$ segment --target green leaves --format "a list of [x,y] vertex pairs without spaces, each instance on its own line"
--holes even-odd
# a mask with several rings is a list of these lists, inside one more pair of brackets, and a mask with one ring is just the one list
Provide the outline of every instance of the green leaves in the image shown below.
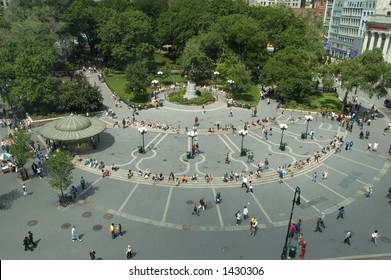
[[72,182],[72,170],[74,169],[74,165],[72,161],[72,158],[67,151],[57,151],[50,155],[49,159],[45,163],[48,169],[49,183],[53,189],[57,189],[61,191],[62,196],[64,196],[63,191],[69,187]]
[[18,131],[14,133],[14,142],[10,147],[10,151],[14,158],[17,166],[19,167],[23,167],[31,156],[31,150],[29,146],[31,141],[31,134],[24,130],[18,130]]

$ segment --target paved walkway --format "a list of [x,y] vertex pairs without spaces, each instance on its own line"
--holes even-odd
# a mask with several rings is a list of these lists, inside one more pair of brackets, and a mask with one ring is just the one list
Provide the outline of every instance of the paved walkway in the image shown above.
[[[164,106],[158,109],[141,110],[136,121],[167,123],[176,127],[180,125],[180,132],[149,129],[145,137],[146,154],[137,153],[142,140],[136,126],[125,128],[112,127],[114,122],[131,116],[131,110],[126,107],[116,108],[109,89],[92,74],[88,78],[100,88],[107,106],[115,108],[118,117],[115,121],[104,114],[100,118],[108,123],[108,129],[101,135],[97,150],[80,152],[83,158],[90,157],[102,161],[109,167],[113,164],[121,168],[104,179],[98,169],[78,164],[74,174],[74,184],[78,187],[80,177],[84,176],[90,185],[84,192],[79,187],[78,202],[65,209],[53,207],[57,193],[49,191],[45,179],[39,180],[34,178],[26,183],[33,190],[27,198],[20,197],[20,181],[14,181],[12,173],[3,176],[9,180],[1,198],[6,201],[3,212],[4,221],[3,234],[11,227],[22,233],[31,228],[43,241],[32,255],[14,250],[15,243],[11,236],[7,237],[10,241],[2,245],[1,252],[8,252],[2,258],[52,258],[86,259],[89,250],[93,248],[105,259],[120,259],[127,243],[136,244],[138,259],[279,259],[290,214],[293,192],[298,185],[301,189],[301,205],[295,207],[293,220],[302,219],[305,238],[309,245],[306,258],[316,259],[358,255],[385,254],[390,251],[391,238],[389,224],[383,215],[390,207],[385,197],[391,177],[389,172],[390,162],[388,153],[389,135],[382,135],[382,130],[387,122],[387,114],[363,129],[372,131],[369,140],[358,139],[359,129],[355,126],[352,133],[348,132],[337,123],[322,119],[315,115],[308,128],[315,130],[315,138],[302,140],[300,136],[306,129],[306,123],[301,112],[276,110],[276,103],[267,104],[262,100],[258,106],[258,117],[252,119],[250,109],[233,108],[233,117],[228,117],[229,111],[221,97],[216,103],[206,106],[206,113],[202,114],[202,106],[190,107],[178,106],[165,101]],[[335,135],[343,136],[345,140],[354,142],[352,149],[335,154],[333,150],[322,155],[318,163],[312,161],[301,169],[293,171],[293,176],[286,176],[283,184],[278,183],[277,167],[291,165],[298,160],[312,158],[313,151],[319,151],[329,143]],[[270,168],[262,173],[262,178],[254,179],[254,193],[246,193],[239,182],[222,182],[223,173],[232,171],[246,174],[257,169],[257,163],[266,158],[270,161]],[[172,170],[176,176],[198,174],[198,182],[183,183],[178,186],[166,180],[157,183],[136,174],[140,170],[144,171],[148,168],[153,173],[163,173],[166,178]],[[251,216],[256,216],[259,222],[260,230],[255,238],[246,238],[249,226],[247,221],[236,227],[234,213],[247,205]],[[199,118],[198,137],[193,140],[199,143],[201,153],[188,160],[186,156],[192,141],[185,133],[185,127],[192,128],[195,116]],[[69,238],[70,224],[77,224],[79,231],[84,235],[82,244],[75,244],[62,255],[55,253]],[[111,241],[106,231],[110,222],[121,222],[126,232],[122,240]],[[218,120],[224,128],[226,124],[241,129],[246,122],[250,123],[248,135],[243,139],[231,130],[217,131],[215,124]],[[265,140],[256,121],[264,117],[276,117],[276,122],[265,124],[273,133]],[[200,213],[200,217],[191,215],[193,204],[202,197],[206,198],[207,210]],[[376,227],[383,238],[377,247],[372,246],[366,239]],[[316,219],[322,215],[328,228],[321,234],[313,232]],[[254,152],[255,161],[250,163],[240,153],[242,139],[245,150]],[[352,246],[348,248],[342,242],[345,230],[353,230]],[[343,205],[347,208],[345,221],[335,220],[336,210]],[[367,151],[366,146],[369,141],[379,141],[378,152]],[[364,192],[368,186],[373,186],[374,192],[370,199],[365,199]],[[222,194],[222,204],[215,204],[214,199],[218,191]],[[214,178],[212,182],[206,183],[203,176],[212,172]],[[278,150],[281,140],[288,144],[285,151]],[[286,123],[288,127],[283,136],[279,123]],[[228,152],[232,161],[228,164],[224,164],[224,157]],[[129,180],[126,175],[129,169],[133,170],[135,176]],[[327,180],[322,180],[322,173],[327,170],[329,175]],[[319,176],[315,184],[311,180],[315,171]],[[205,248],[201,253],[194,249],[202,244]],[[211,127],[215,128],[214,134],[206,131]],[[14,217],[18,217],[24,212],[15,224]],[[35,130],[32,136],[37,137]]]

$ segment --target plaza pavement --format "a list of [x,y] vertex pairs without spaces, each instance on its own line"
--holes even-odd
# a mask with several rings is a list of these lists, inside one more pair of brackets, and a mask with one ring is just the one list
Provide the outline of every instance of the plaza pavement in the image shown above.
[[[279,259],[284,243],[295,187],[301,187],[301,206],[295,206],[293,220],[303,219],[303,233],[307,243],[306,259],[353,258],[389,258],[391,254],[390,200],[385,197],[390,186],[390,157],[387,153],[391,135],[382,133],[390,118],[390,111],[361,94],[359,100],[366,109],[376,103],[383,115],[364,129],[371,131],[370,140],[359,140],[359,128],[355,125],[351,134],[337,124],[313,114],[314,119],[309,125],[309,130],[314,129],[316,138],[301,140],[300,135],[307,128],[303,112],[277,110],[275,101],[268,106],[265,99],[258,104],[258,117],[251,118],[249,109],[233,108],[233,117],[228,117],[229,113],[222,94],[214,104],[206,106],[206,113],[199,107],[178,106],[165,101],[162,108],[140,111],[136,121],[168,123],[180,127],[179,132],[149,129],[145,136],[146,154],[138,154],[142,138],[136,127],[113,127],[113,123],[131,116],[131,109],[115,107],[109,90],[104,83],[99,82],[95,73],[87,78],[101,89],[106,106],[114,108],[118,116],[115,121],[103,113],[99,117],[107,123],[107,130],[101,134],[97,149],[80,152],[81,157],[90,157],[104,162],[109,169],[113,163],[121,169],[103,179],[99,170],[78,163],[73,175],[76,187],[82,175],[91,184],[84,192],[79,188],[78,202],[64,209],[55,205],[57,193],[49,188],[46,179],[32,178],[26,182],[30,194],[26,197],[21,196],[21,182],[14,173],[1,175],[0,214],[2,225],[0,259],[88,259],[88,252],[93,249],[97,251],[97,257],[104,259],[124,259],[126,245],[131,243],[136,252],[135,259]],[[285,151],[279,151],[281,132],[277,124],[266,123],[273,133],[268,140],[262,138],[260,125],[250,126],[248,135],[243,139],[244,148],[254,153],[255,163],[247,163],[247,157],[240,157],[241,136],[231,131],[217,131],[215,124],[219,120],[222,127],[231,124],[239,130],[248,122],[274,115],[279,123],[285,123],[289,126],[282,141],[288,144]],[[292,164],[296,160],[310,158],[315,150],[319,151],[337,134],[354,143],[352,150],[336,154],[332,151],[321,157],[318,163],[312,162],[301,170],[295,171],[293,177],[287,176],[283,184],[279,184],[276,169],[280,166]],[[267,157],[270,162],[270,169],[265,171],[262,178],[254,180],[254,193],[246,193],[238,181],[224,183],[221,178],[225,172],[255,172],[257,163]],[[254,238],[248,235],[249,221],[235,227],[235,212],[245,205],[249,208],[249,216],[258,218],[259,230]],[[201,152],[192,159],[186,159],[191,140],[185,133],[185,127],[192,128],[196,115],[200,121],[197,139]],[[40,242],[34,252],[23,252],[22,239],[29,229]],[[198,174],[198,182],[189,182],[176,186],[167,180],[170,170],[177,176]],[[152,174],[164,173],[165,181],[156,183],[137,175],[137,170],[151,169]],[[112,241],[108,229],[111,222],[123,224],[124,237]],[[194,202],[198,202],[201,197],[206,197],[207,211],[201,211],[200,217],[191,215]],[[317,216],[324,216],[326,228],[322,233],[314,232]],[[373,229],[378,229],[381,237],[377,247],[367,241]],[[70,225],[75,225],[84,242],[71,242]],[[369,141],[379,141],[379,150],[375,152],[365,149]],[[337,208],[345,205],[346,217],[342,220],[336,220]],[[351,246],[342,243],[346,230],[352,230]],[[364,193],[367,186],[373,186],[373,196],[365,200]],[[212,173],[215,179],[207,184],[203,178],[205,173]],[[223,202],[216,206],[214,199],[217,192],[221,192]],[[134,170],[134,178],[127,180],[127,169]],[[229,152],[232,160],[229,164],[224,164],[224,157]],[[310,178],[316,170],[319,180],[314,184]],[[327,181],[321,178],[324,170],[329,172]],[[32,138],[43,141],[34,129]],[[207,133],[209,127],[215,127],[215,133]],[[2,137],[9,133],[1,128]],[[291,244],[297,246],[297,241],[293,239]]]

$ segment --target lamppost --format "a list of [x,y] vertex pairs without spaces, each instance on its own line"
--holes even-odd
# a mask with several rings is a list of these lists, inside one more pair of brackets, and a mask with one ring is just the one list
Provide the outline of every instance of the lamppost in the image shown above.
[[280,150],[284,151],[285,149],[285,144],[283,144],[283,137],[284,131],[289,127],[285,124],[279,124],[280,128],[282,132],[281,135],[280,146]]
[[[300,188],[298,187],[296,187],[294,195],[292,202],[292,207],[290,215],[289,223],[288,224],[286,237],[285,242],[281,256],[282,261],[283,260],[287,259],[288,250],[287,246],[289,234],[289,229],[292,221],[292,217],[294,209],[295,204],[298,205],[300,205]],[[297,198],[296,200],[296,196],[298,196]]]
[[194,137],[196,137],[198,134],[199,133],[193,130],[189,131],[187,134],[191,139],[191,149],[190,154],[191,152],[191,158],[195,157],[194,156],[193,151],[193,143],[194,139],[193,141]]
[[248,131],[243,129],[240,129],[242,130],[238,130],[240,131],[238,132],[241,137],[242,137],[241,146],[241,151],[240,156],[246,156],[246,151],[244,151],[243,146],[243,142],[244,138],[248,133]]
[[213,73],[215,77],[215,88],[217,85],[217,80],[220,74],[218,71],[214,71]]
[[309,122],[313,120],[313,117],[311,115],[307,115],[306,114],[305,119],[307,122],[305,137],[306,140],[308,136],[308,132]]
[[267,42],[267,46],[266,48],[268,52],[268,53],[271,57],[274,53],[275,48],[274,47],[272,43],[270,41],[268,44]]
[[235,81],[230,79],[230,80],[227,81],[230,86],[230,88],[233,96],[234,94],[234,85]]
[[160,78],[162,81],[163,79],[163,72],[162,71],[158,71],[157,74]]
[[141,127],[137,129],[139,130],[138,131],[141,133],[142,137],[142,146],[139,150],[139,153],[141,153],[145,154],[144,136],[145,133],[147,133],[147,129],[145,127]]

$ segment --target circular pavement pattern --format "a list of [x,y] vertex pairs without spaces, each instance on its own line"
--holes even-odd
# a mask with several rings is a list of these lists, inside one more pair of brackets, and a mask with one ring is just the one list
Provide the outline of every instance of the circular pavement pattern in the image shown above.
[[104,215],[103,218],[107,220],[109,220],[113,218],[113,215],[108,213]]
[[69,223],[65,223],[61,225],[61,229],[65,229],[63,230],[68,229],[71,227],[71,224]]
[[30,226],[34,226],[39,222],[36,220],[31,220],[27,222],[27,225]]
[[98,231],[102,230],[103,226],[102,228],[102,225],[94,225],[93,228],[94,231]]
[[88,211],[86,213],[85,211],[82,215],[82,217],[88,218],[92,216],[92,213]]

